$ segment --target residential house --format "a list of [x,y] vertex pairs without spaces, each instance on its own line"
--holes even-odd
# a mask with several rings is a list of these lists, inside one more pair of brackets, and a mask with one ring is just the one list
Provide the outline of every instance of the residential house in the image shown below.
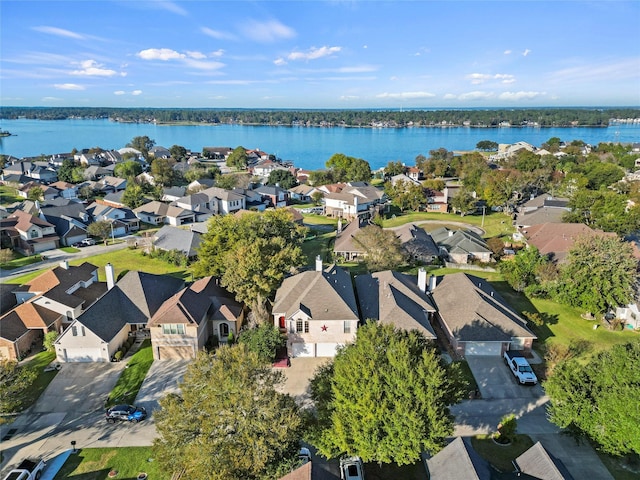
[[278,170],[285,170],[290,171],[290,169],[279,162],[266,158],[267,159],[260,160],[249,169],[250,173],[255,176],[265,179],[269,178],[271,172]]
[[529,478],[547,480],[573,480],[574,478],[560,459],[553,456],[539,441],[515,459],[513,463],[516,468],[516,478]]
[[124,191],[120,191],[118,192],[108,193],[102,198],[101,203],[119,208],[126,207],[126,206],[122,199]]
[[425,464],[427,472],[427,479],[432,480],[497,480],[496,473],[489,463],[476,452],[471,445],[470,440],[466,440],[461,437],[457,437],[443,449],[435,455],[425,460]]
[[31,349],[33,344],[42,342],[44,334],[49,331],[62,332],[64,327],[80,314],[106,292],[106,284],[98,282],[96,266],[86,262],[76,267],[69,266],[67,262],[62,262],[61,265],[42,274],[24,285],[13,288],[12,292],[18,305],[0,318],[0,358],[20,359]]
[[190,195],[184,196],[169,204],[195,213],[195,222],[204,221],[211,217],[212,215],[217,214],[217,202],[214,202],[214,207],[212,210],[209,196],[203,193],[195,193]]
[[397,184],[403,183],[406,185],[421,185],[421,182],[414,178],[408,175],[403,173],[404,174],[398,174],[390,177],[389,182],[394,186],[399,185]]
[[151,157],[158,158],[167,159],[171,158],[171,154],[170,152],[167,148],[160,146],[154,146],[149,150],[149,154]]
[[94,186],[94,190],[100,193],[109,193],[123,191],[126,189],[127,183],[127,179],[106,175],[96,182]]
[[222,160],[226,161],[228,157],[233,151],[233,149],[229,147],[203,147],[203,155],[205,159],[214,160]]
[[324,197],[325,193],[314,187],[309,185],[303,184],[291,188],[288,190],[291,199],[296,200],[300,202],[307,203],[312,201],[312,195],[316,192],[321,192]]
[[436,340],[436,335],[430,323],[436,311],[427,292],[427,277],[425,269],[420,269],[417,277],[389,270],[370,274],[358,275],[355,280],[361,315],[364,321],[374,320],[382,324],[390,324],[397,328],[408,331],[415,330],[421,333],[427,340]]
[[366,253],[362,245],[356,241],[355,237],[359,233],[361,229],[368,225],[366,222],[358,218],[355,219],[348,223],[346,227],[342,228],[342,220],[340,217],[338,221],[338,227],[333,252],[335,256],[339,256],[343,258],[347,261],[352,261],[364,256]]
[[36,216],[17,210],[4,219],[0,220],[0,236],[4,237],[2,241],[9,244],[15,249],[24,255],[31,255],[58,248],[60,238],[56,233],[54,225]]
[[3,168],[4,175],[9,176],[25,176],[39,183],[48,184],[58,180],[56,171],[46,162],[21,160],[7,165]]
[[442,227],[429,233],[440,249],[442,255],[449,261],[455,263],[464,264],[469,263],[475,260],[487,263],[492,261],[492,252],[488,247],[483,238],[479,235],[469,230],[450,230],[446,227]]
[[62,181],[58,181],[50,185],[51,188],[55,188],[58,192],[58,196],[67,199],[77,199],[78,187],[77,185]]
[[110,170],[98,165],[90,165],[84,170],[83,175],[86,180],[97,181],[110,174],[111,172]]
[[526,322],[495,290],[491,285],[481,278],[464,273],[446,274],[439,283],[430,282],[432,298],[438,311],[437,318],[456,354],[462,357],[472,355],[492,355],[501,356],[506,350],[517,350],[527,354],[531,352],[533,340],[537,338],[526,326]]
[[87,211],[93,221],[107,221],[111,223],[112,227],[112,235],[115,237],[123,236],[139,230],[140,225],[140,221],[136,216],[132,210],[126,207],[116,207],[99,200],[91,204],[87,207]]
[[357,217],[362,217],[367,218],[373,216],[374,212],[381,207],[386,200],[386,196],[383,190],[368,185],[364,186],[354,186],[348,185],[341,189],[341,193],[328,193],[324,199],[326,216],[341,217],[350,220]]
[[133,210],[137,218],[142,221],[154,225],[158,225],[167,224],[177,226],[189,223],[196,221],[196,216],[194,212],[175,206],[169,205],[165,203],[157,201],[152,201]]
[[289,202],[289,194],[288,190],[283,189],[277,186],[266,185],[258,187],[254,191],[260,194],[263,200],[267,201],[270,206],[275,208],[288,206]]
[[57,189],[47,186],[35,181],[29,181],[17,189],[17,194],[21,197],[27,199],[33,193],[34,189],[41,189],[40,198],[36,198],[33,200],[42,200],[47,201],[52,200],[57,197],[59,193]]
[[164,202],[172,202],[177,200],[182,197],[186,195],[187,188],[183,186],[173,186],[169,187],[163,188],[163,195],[161,199]]
[[307,356],[314,357],[334,357],[338,347],[354,341],[359,319],[358,310],[350,274],[345,270],[335,265],[330,266],[323,270],[322,260],[317,256],[315,270],[303,272],[285,279],[276,293],[274,304],[272,309],[274,325],[287,335],[287,347],[290,356],[297,357]]
[[394,230],[401,243],[402,250],[412,259],[426,264],[430,264],[439,259],[440,249],[430,234],[423,229],[413,224],[408,223]]
[[427,188],[425,190],[426,202],[425,211],[432,212],[447,213],[449,208],[448,197],[446,192],[442,192]]
[[215,184],[215,179],[211,178],[202,178],[195,180],[188,184],[187,190],[191,192],[198,192],[214,186]]
[[515,225],[519,228],[523,228],[545,223],[562,223],[562,218],[570,209],[568,206],[568,199],[562,198],[554,198],[546,194],[542,194],[535,197],[532,196],[530,200],[523,204],[518,210],[515,221]]
[[565,262],[569,252],[573,247],[577,239],[584,236],[617,236],[612,232],[604,232],[600,230],[595,230],[584,224],[566,223],[544,223],[520,228],[517,234],[514,234],[514,239],[519,240],[524,239],[528,245],[534,246],[539,250],[540,254],[548,256],[553,261],[558,264]]
[[418,168],[418,167],[413,166],[407,168],[406,175],[412,179],[419,182],[423,180],[424,176],[423,171]]
[[615,310],[616,318],[621,319],[624,323],[625,327],[628,329],[640,330],[640,276],[634,286],[634,291],[633,300],[625,306],[618,306]]
[[244,196],[218,187],[211,187],[199,192],[207,195],[209,199],[211,209],[222,215],[237,212],[235,211],[246,209],[246,200]]
[[87,238],[87,228],[90,221],[90,217],[82,203],[76,202],[70,200],[58,198],[54,201],[44,204],[39,207],[39,217],[54,225],[56,232],[60,239],[60,244],[64,246],[70,246]]
[[61,362],[109,362],[128,338],[130,333],[145,329],[148,323],[164,302],[184,287],[184,282],[180,279],[166,275],[155,275],[131,270],[116,283],[113,267],[107,263],[106,270],[108,291],[97,301],[76,319],[71,324],[60,336],[55,343],[57,360]]
[[253,210],[261,212],[267,209],[270,204],[270,200],[263,197],[260,193],[255,190],[235,187],[232,191],[236,194],[245,197],[245,208],[248,210]]
[[165,225],[153,235],[153,248],[160,250],[167,251],[178,250],[188,258],[192,259],[197,257],[197,251],[200,245],[201,239],[201,234],[195,231],[168,225]]
[[319,464],[309,461],[300,466],[289,473],[279,478],[278,480],[338,480],[339,477],[324,469]]

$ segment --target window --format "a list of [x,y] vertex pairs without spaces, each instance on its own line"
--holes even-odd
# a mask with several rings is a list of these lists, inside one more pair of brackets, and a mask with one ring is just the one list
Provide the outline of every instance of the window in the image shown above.
[[344,321],[344,323],[343,332],[346,334],[350,334],[351,332],[351,322],[349,321]]
[[76,326],[72,326],[72,334],[73,336],[77,336],[78,335],[77,328]]
[[39,236],[39,235],[38,231],[34,229],[35,230],[30,230],[30,238],[38,238]]
[[221,338],[225,338],[229,336],[229,325],[226,323],[221,323],[219,327],[220,335]]
[[301,320],[296,320],[296,331],[297,333],[301,333],[303,330],[303,321]]
[[162,333],[165,334],[179,334],[184,335],[185,333],[185,328],[184,324],[165,324],[163,325],[162,326]]
[[304,323],[304,333],[309,333],[309,323],[310,322],[306,321]]

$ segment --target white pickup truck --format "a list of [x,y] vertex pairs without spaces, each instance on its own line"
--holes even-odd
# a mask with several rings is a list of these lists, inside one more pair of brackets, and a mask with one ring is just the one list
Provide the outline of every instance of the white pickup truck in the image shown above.
[[18,467],[10,471],[4,478],[4,480],[39,480],[46,465],[43,459],[24,459]]
[[504,354],[504,361],[509,367],[513,374],[521,385],[535,385],[538,381],[536,376],[527,360],[519,353],[511,351],[506,351]]

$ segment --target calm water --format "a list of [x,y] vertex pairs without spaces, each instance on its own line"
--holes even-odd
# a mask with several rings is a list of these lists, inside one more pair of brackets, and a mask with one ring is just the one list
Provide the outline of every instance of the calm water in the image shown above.
[[603,128],[500,128],[484,129],[463,127],[449,128],[415,128],[393,129],[279,127],[226,125],[214,126],[158,126],[150,124],[126,124],[100,120],[71,120],[45,121],[20,119],[22,120],[1,120],[0,129],[7,130],[16,136],[0,138],[0,154],[12,155],[18,158],[43,154],[62,153],[77,149],[96,147],[107,149],[120,149],[137,136],[148,136],[159,146],[181,145],[194,151],[201,151],[204,146],[222,146],[234,148],[240,145],[274,154],[285,160],[292,161],[296,166],[308,169],[323,168],[326,161],[336,152],[367,160],[373,169],[383,167],[390,161],[400,161],[410,165],[414,164],[416,156],[441,147],[451,150],[473,150],[479,141],[490,140],[499,143],[512,143],[523,141],[539,146],[553,136],[568,142],[578,139],[594,145],[600,142],[640,142],[640,125],[626,125]]

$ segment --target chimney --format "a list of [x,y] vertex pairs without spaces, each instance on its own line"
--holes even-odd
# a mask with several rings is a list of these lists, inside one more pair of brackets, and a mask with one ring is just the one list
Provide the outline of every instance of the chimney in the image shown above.
[[66,270],[70,269],[69,268],[69,264],[67,260],[65,260],[60,262],[60,267]]
[[111,290],[115,285],[115,277],[114,268],[111,263],[107,263],[105,267],[105,270],[107,282],[107,286],[108,290]]
[[342,229],[342,217],[339,217],[338,220],[337,232],[338,234],[341,233]]
[[454,235],[454,231],[453,230],[449,230],[448,232],[448,236],[451,237]]
[[429,292],[433,292],[436,287],[437,283],[437,278],[435,275],[431,275],[429,279],[429,288],[428,290]]
[[315,270],[319,272],[322,272],[323,268],[322,260],[320,255],[318,255],[316,256],[315,265]]
[[421,292],[425,293],[426,291],[427,284],[425,283],[427,282],[426,271],[423,267],[418,270],[418,287]]

